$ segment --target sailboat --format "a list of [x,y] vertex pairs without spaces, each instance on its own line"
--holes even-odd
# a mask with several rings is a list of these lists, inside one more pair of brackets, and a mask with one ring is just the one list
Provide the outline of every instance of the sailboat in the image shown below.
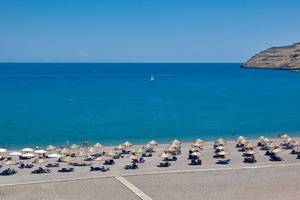
[[154,82],[155,80],[155,78],[153,74],[152,74],[150,78],[150,82]]

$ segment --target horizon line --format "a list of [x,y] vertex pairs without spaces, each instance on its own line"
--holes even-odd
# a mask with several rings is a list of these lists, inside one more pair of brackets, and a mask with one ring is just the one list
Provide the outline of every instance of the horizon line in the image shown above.
[[195,62],[191,61],[181,62],[150,62],[146,61],[142,62],[120,62],[84,62],[78,61],[80,62],[74,61],[69,61],[55,62],[33,61],[29,62],[25,61],[21,61],[5,62],[0,61],[0,64],[241,64],[244,62]]

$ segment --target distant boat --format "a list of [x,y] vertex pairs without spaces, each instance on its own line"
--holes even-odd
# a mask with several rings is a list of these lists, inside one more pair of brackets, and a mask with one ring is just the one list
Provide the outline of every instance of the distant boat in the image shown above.
[[150,82],[154,82],[155,80],[155,79],[154,75],[151,75],[150,80]]

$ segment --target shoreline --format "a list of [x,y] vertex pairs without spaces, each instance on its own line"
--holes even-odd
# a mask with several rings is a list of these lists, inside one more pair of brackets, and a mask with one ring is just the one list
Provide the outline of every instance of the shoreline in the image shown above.
[[[163,139],[159,139],[153,138],[148,139],[142,141],[138,140],[140,142],[135,142],[135,140],[128,139],[122,140],[117,140],[114,142],[101,142],[101,140],[90,140],[88,141],[90,146],[91,146],[98,142],[104,146],[105,147],[113,147],[123,143],[126,141],[128,141],[132,142],[135,146],[140,145],[138,146],[144,145],[149,141],[153,139],[159,143],[160,144],[169,144],[169,142],[175,139],[178,139],[184,143],[190,143],[197,139],[198,138],[202,139],[206,142],[212,142],[216,139],[221,138],[225,139],[227,141],[235,141],[236,138],[241,135],[245,136],[248,140],[257,140],[258,137],[262,136],[262,135],[271,139],[277,139],[277,135],[280,134],[285,133],[292,137],[293,138],[300,138],[300,132],[286,132],[282,131],[284,132],[277,132],[265,134],[261,133],[257,133],[251,134],[253,136],[251,136],[247,134],[236,134],[233,136],[229,134],[226,136],[221,134],[215,137],[211,136],[206,137],[202,136],[189,137],[185,138],[179,137],[171,137]],[[0,144],[0,148],[5,148],[9,150],[10,151],[16,151],[26,147],[30,147],[33,148],[37,146],[40,148],[45,148],[49,145],[53,145],[57,147],[57,148],[62,147],[67,147],[66,143],[51,143],[50,141],[50,143],[38,145],[31,144],[27,145],[15,145],[11,147],[8,144],[7,146]],[[77,142],[75,142],[69,141],[69,145],[76,144],[80,146],[82,146],[83,141]]]

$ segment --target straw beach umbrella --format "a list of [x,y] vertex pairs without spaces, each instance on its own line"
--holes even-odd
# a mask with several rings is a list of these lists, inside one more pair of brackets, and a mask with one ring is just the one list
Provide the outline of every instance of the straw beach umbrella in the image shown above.
[[167,152],[162,152],[164,153],[160,154],[160,158],[161,158],[165,159],[170,157],[173,155]]
[[68,156],[63,156],[65,157],[61,157],[60,160],[62,162],[68,163],[72,161],[74,159],[72,157]]
[[282,139],[286,139],[290,137],[286,134],[283,134],[279,137]]
[[69,150],[66,148],[62,148],[61,147],[60,152],[62,155],[66,155],[70,154]]
[[100,156],[96,158],[95,161],[98,162],[99,166],[102,164],[100,163],[104,161],[108,158],[105,156]]
[[255,153],[255,151],[253,150],[249,150],[245,152],[245,154],[252,155],[256,154]]
[[51,158],[59,158],[63,157],[59,154],[55,153],[51,154],[49,154],[48,157]]
[[97,143],[92,147],[97,148],[102,148],[102,145],[99,143]]
[[76,150],[80,148],[77,144],[72,144],[69,148],[72,150]]
[[181,142],[178,140],[176,139],[172,141],[171,144],[181,145]]
[[115,150],[125,150],[125,146],[121,144],[116,147],[115,146]]
[[17,162],[12,160],[13,159],[9,159],[2,164],[6,165],[10,165],[8,166],[13,165],[17,165],[18,163]]
[[137,155],[133,155],[133,154],[127,157],[132,160],[137,160],[139,157]]
[[41,154],[39,155],[43,154],[46,154],[48,152],[46,150],[40,149],[39,150],[35,150],[34,153],[37,154]]
[[220,150],[224,150],[224,146],[217,146],[216,149],[222,151]]
[[11,156],[18,156],[23,155],[19,152],[12,152],[8,154]]
[[0,152],[1,154],[7,152],[7,149],[1,148],[0,147]]
[[227,155],[228,153],[229,152],[221,151],[217,153],[218,155],[223,156]]
[[40,157],[36,159],[33,161],[33,163],[41,165],[42,164],[46,163],[47,162],[45,158]]
[[45,149],[48,151],[55,151],[56,149],[56,147],[52,145],[50,145]]
[[198,152],[202,151],[202,149],[198,147],[193,147],[188,151],[193,152]]
[[37,156],[31,153],[27,153],[29,152],[26,153],[21,155],[24,159],[25,158],[29,159],[34,157]]
[[107,156],[112,157],[116,156],[117,154],[117,152],[112,150],[108,152],[107,155]]
[[26,152],[24,153],[29,152],[27,153],[32,152],[33,152],[33,149],[31,148],[25,148],[21,150],[23,151],[21,152]]
[[128,141],[124,142],[123,145],[127,148],[133,146],[131,145],[133,144]]
[[198,144],[203,143],[205,142],[203,140],[198,138],[198,140],[197,138],[194,142],[195,144],[200,143]]
[[201,153],[199,152],[194,152],[190,155],[200,157]]
[[151,140],[148,144],[152,146],[157,146],[158,144],[155,140]]
[[282,152],[282,149],[280,148],[276,148],[271,151],[271,152],[275,154]]
[[132,152],[132,154],[139,155],[143,153],[144,153],[144,152],[143,148],[140,148],[136,149],[136,150]]
[[0,148],[0,154],[1,156],[0,157],[3,158],[4,157],[4,153],[8,152],[7,151],[6,149],[2,148]]

